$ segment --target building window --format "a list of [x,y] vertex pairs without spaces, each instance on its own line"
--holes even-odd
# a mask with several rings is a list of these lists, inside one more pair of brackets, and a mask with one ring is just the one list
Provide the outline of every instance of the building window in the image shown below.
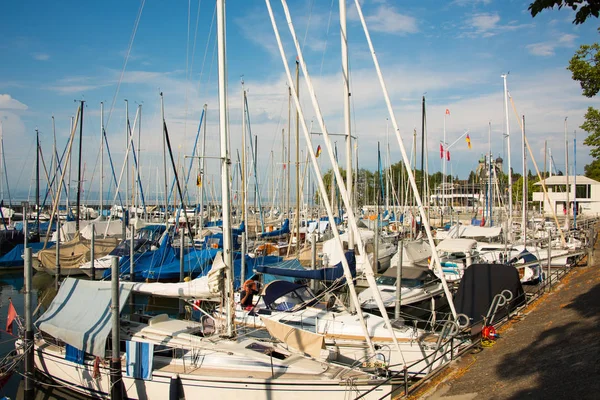
[[577,185],[576,188],[576,198],[583,199],[589,199],[591,196],[590,190],[591,191],[590,185]]

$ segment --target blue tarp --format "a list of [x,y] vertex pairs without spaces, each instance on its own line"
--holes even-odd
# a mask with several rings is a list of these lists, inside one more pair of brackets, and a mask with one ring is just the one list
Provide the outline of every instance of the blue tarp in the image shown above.
[[[207,249],[199,250],[193,249],[184,256],[184,272],[185,276],[189,276],[193,279],[204,274],[202,273],[209,270],[216,255],[220,251],[217,249]],[[136,267],[136,278],[138,274],[143,280],[147,279],[160,281],[169,280],[179,280],[180,274],[180,259],[177,258],[171,262],[149,268],[142,269],[141,271]]]
[[272,232],[265,232],[261,234],[261,237],[265,238],[272,237],[278,237],[287,234],[289,234],[290,231],[289,226],[289,219],[285,219],[280,229],[271,231]]
[[[167,264],[176,260],[180,249],[175,249],[170,245],[169,235],[165,235],[158,249],[153,251],[148,251],[144,253],[134,255],[134,265],[136,276],[136,278],[139,277],[139,273],[144,270],[159,267],[160,265]],[[130,259],[128,255],[120,258],[120,275],[127,274],[130,272]],[[103,278],[108,278],[112,275],[110,270],[106,270],[103,275]]]
[[[24,244],[17,244],[13,249],[6,254],[0,258],[0,268],[15,267],[23,266],[24,264],[23,254],[24,254]],[[32,249],[32,253],[36,253],[38,251],[42,249],[44,244],[41,241],[36,243],[29,243],[28,246]],[[53,241],[47,245],[46,249],[54,247]]]
[[[327,281],[332,281],[344,277],[343,267],[341,262],[337,264],[333,267],[314,270],[308,270],[303,268],[297,260],[292,260],[296,262],[286,261],[277,265],[267,266],[258,266],[255,268],[257,272],[267,274],[290,277],[301,279],[313,279]],[[348,262],[352,276],[356,277],[356,265],[354,253],[350,251],[345,253],[346,259]]]
[[[48,221],[44,222],[40,222],[40,226],[39,230],[42,232],[47,232],[49,225],[50,227],[50,223],[51,222]],[[19,221],[14,223],[15,230],[22,231],[24,226],[23,221]],[[35,231],[37,227],[36,222],[29,222],[27,227],[29,232],[31,232]],[[56,229],[56,222],[52,223],[52,227],[51,231],[55,231]]]

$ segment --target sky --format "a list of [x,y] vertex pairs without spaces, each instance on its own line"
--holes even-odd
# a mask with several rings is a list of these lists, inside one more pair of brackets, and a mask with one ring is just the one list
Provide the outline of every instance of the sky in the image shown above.
[[[79,100],[85,100],[83,136],[84,199],[98,190],[100,178],[100,105],[103,101],[105,127],[117,177],[122,169],[126,142],[125,103],[128,99],[131,125],[140,106],[141,115],[135,129],[140,138],[140,172],[147,197],[154,198],[162,185],[162,133],[160,119],[160,92],[164,93],[164,111],[177,165],[189,164],[204,103],[207,107],[206,128],[206,156],[219,156],[215,0],[184,1],[141,1],[57,2],[25,1],[4,3],[0,33],[0,108],[8,181],[13,197],[33,193],[35,129],[39,130],[45,165],[50,169],[54,116],[57,145],[61,154],[69,138],[71,117],[76,113]],[[598,41],[596,18],[576,27],[572,9],[547,10],[533,19],[527,9],[531,0],[490,0],[418,1],[360,0],[391,100],[398,128],[407,152],[411,154],[414,130],[421,133],[421,98],[426,96],[428,172],[440,171],[439,145],[445,128],[448,145],[469,129],[472,150],[462,138],[450,149],[448,172],[465,179],[490,144],[493,155],[508,160],[502,74],[507,74],[507,85],[519,115],[525,115],[527,136],[538,164],[543,169],[544,143],[550,148],[557,170],[565,169],[565,116],[570,150],[570,169],[582,174],[584,165],[590,162],[589,149],[582,145],[585,134],[579,127],[588,106],[598,107],[598,100],[585,98],[565,67],[579,45]],[[247,93],[252,134],[258,138],[258,176],[263,192],[281,175],[282,129],[288,130],[288,91],[285,73],[265,3],[261,0],[228,0],[227,5],[227,59],[229,126],[233,162],[241,148],[242,80]],[[343,102],[338,0],[289,0],[291,15],[328,132],[343,133]],[[360,168],[377,169],[377,144],[381,145],[385,162],[397,163],[402,158],[354,2],[347,1],[352,133],[358,138]],[[289,66],[295,69],[296,52],[280,1],[271,0]],[[513,172],[522,173],[520,124],[509,104],[510,153]],[[300,96],[307,126],[319,132],[305,77],[301,79]],[[207,160],[205,182],[219,181],[218,161]],[[78,141],[73,144],[72,174],[75,181]],[[335,137],[341,162],[344,158],[344,138]],[[112,173],[105,153],[105,190]],[[324,171],[330,167],[325,152],[319,160]],[[313,148],[324,145],[322,137],[313,136]],[[303,158],[306,154],[306,142],[301,132],[300,143]],[[572,152],[575,136],[578,144],[576,158]]]

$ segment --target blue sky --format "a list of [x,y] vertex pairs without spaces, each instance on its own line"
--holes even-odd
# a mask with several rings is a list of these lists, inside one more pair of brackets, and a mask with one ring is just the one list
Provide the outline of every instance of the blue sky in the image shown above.
[[[165,112],[177,157],[190,154],[203,104],[208,104],[207,154],[218,155],[217,110],[214,1],[146,1],[118,95],[116,90],[140,1],[106,1],[100,2],[56,2],[34,1],[8,2],[4,5],[0,27],[0,109],[11,190],[28,192],[32,175],[34,130],[39,128],[47,164],[50,160],[52,137],[51,115],[56,117],[57,139],[61,148],[67,142],[70,116],[77,110],[74,100],[85,99],[84,150],[86,193],[98,187],[99,103],[105,101],[108,135],[117,171],[121,168],[125,145],[124,98],[129,100],[132,121],[138,104],[142,105],[141,164],[144,183],[153,193],[158,170],[162,164],[159,91],[165,94]],[[413,128],[420,131],[421,95],[427,97],[429,172],[441,169],[438,150],[446,107],[451,113],[446,122],[449,143],[469,128],[473,147],[470,151],[462,140],[452,149],[450,170],[464,178],[488,146],[488,121],[492,123],[492,152],[505,158],[502,74],[510,71],[508,86],[519,113],[526,116],[527,133],[539,165],[543,165],[543,146],[546,139],[559,169],[564,169],[564,117],[568,117],[569,142],[577,129],[579,144],[585,136],[579,128],[588,105],[598,106],[598,99],[585,99],[565,68],[578,45],[598,41],[597,19],[575,27],[571,9],[544,11],[533,20],[527,10],[530,1],[458,0],[445,2],[429,1],[362,0],[362,5],[391,97],[405,145],[410,152]],[[284,72],[264,1],[227,1],[227,39],[231,141],[234,158],[240,142],[240,79],[242,74],[248,94],[253,133],[258,136],[261,181],[270,180],[271,153],[280,161],[282,128],[287,128],[287,90]],[[302,45],[329,132],[342,131],[342,88],[337,0],[289,0],[292,17]],[[361,167],[375,169],[377,141],[385,148],[388,116],[353,1],[348,1],[353,133],[359,137]],[[272,0],[289,62],[296,57],[279,0]],[[513,171],[520,172],[520,130],[511,109],[510,122]],[[588,149],[581,145],[577,151],[577,170],[581,173],[590,159]],[[300,88],[308,126],[314,115],[304,85]],[[399,143],[389,134],[392,163],[400,160]],[[218,176],[217,164],[211,161],[207,167],[208,175]]]

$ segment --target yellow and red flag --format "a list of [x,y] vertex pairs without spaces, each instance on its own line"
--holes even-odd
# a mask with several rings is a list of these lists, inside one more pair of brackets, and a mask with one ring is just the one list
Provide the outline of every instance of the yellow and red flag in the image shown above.
[[471,149],[472,148],[471,141],[469,134],[467,134],[466,137],[466,139],[465,139],[469,149]]
[[320,144],[317,148],[316,153],[315,157],[316,156],[317,159],[320,156],[321,152],[321,148]]

